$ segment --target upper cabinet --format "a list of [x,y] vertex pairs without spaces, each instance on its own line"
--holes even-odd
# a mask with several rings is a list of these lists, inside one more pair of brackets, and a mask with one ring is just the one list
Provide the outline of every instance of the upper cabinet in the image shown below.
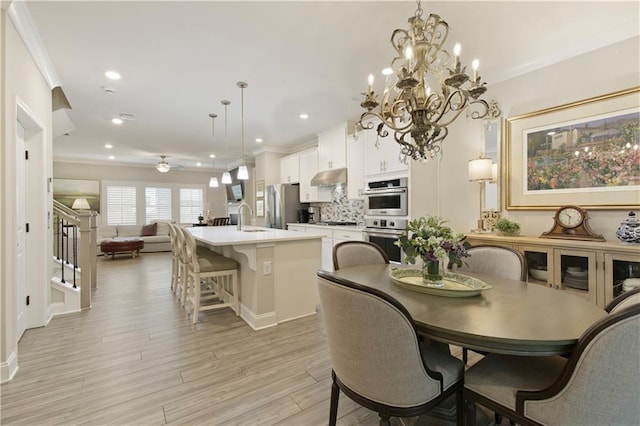
[[363,163],[364,149],[363,151],[365,137],[362,131],[357,134],[350,134],[347,138],[347,170],[348,176],[347,180],[348,196],[349,199],[363,199],[364,183]]
[[301,202],[331,202],[331,189],[327,187],[310,186],[311,180],[318,171],[318,148],[312,148],[299,153],[299,180],[300,184],[299,189]]
[[299,170],[299,154],[297,153],[280,158],[280,183],[297,183],[300,181]]
[[346,153],[347,121],[339,125],[324,131],[318,134],[318,170],[321,171],[331,169],[342,168],[346,167]]
[[[400,146],[394,139],[392,130],[388,136],[383,138],[378,136],[374,128],[360,132],[359,135],[364,135],[364,174],[365,176],[408,171],[408,165],[399,160]],[[376,147],[376,141],[378,141],[378,147]]]

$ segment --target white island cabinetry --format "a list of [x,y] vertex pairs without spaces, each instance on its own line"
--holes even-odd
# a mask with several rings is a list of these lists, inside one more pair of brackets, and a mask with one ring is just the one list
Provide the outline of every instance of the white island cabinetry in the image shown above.
[[308,234],[315,234],[322,237],[322,258],[321,262],[323,270],[333,272],[333,249],[335,245],[342,241],[354,240],[357,241],[364,241],[364,236],[362,228],[355,226],[333,226],[310,224],[288,224],[288,229],[293,230],[299,230],[303,229]]
[[210,249],[235,260],[240,264],[240,270],[238,275],[240,291],[240,316],[255,330],[277,325],[281,322],[315,314],[318,301],[316,285],[316,272],[321,266],[321,235],[310,233],[266,228],[246,227],[242,231],[238,231],[236,226],[224,226],[220,227],[200,227],[186,228],[198,241],[207,245]]

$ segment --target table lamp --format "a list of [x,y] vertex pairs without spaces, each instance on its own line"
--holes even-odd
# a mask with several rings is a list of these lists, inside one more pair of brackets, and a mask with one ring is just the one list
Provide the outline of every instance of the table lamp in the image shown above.
[[72,207],[72,209],[77,210],[90,210],[91,208],[86,198],[78,198],[74,200]]
[[[495,181],[493,164],[492,159],[483,157],[481,153],[479,158],[473,160],[469,160],[468,167],[469,181],[474,181],[479,183],[480,187],[479,216],[476,232],[486,232],[482,215],[484,209],[485,187],[486,182]],[[496,175],[497,173],[497,166],[496,168]]]

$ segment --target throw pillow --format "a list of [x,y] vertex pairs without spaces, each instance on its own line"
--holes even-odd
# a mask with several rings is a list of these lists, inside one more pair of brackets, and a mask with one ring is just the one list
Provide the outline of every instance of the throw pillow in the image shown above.
[[155,236],[157,231],[157,223],[152,223],[154,224],[144,225],[142,228],[142,235],[140,236]]

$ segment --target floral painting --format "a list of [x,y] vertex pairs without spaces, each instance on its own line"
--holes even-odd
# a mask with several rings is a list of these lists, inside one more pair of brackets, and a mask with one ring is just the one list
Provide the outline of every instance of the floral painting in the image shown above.
[[640,185],[640,112],[634,111],[596,117],[534,131],[526,132],[527,191],[531,191],[610,187]]

